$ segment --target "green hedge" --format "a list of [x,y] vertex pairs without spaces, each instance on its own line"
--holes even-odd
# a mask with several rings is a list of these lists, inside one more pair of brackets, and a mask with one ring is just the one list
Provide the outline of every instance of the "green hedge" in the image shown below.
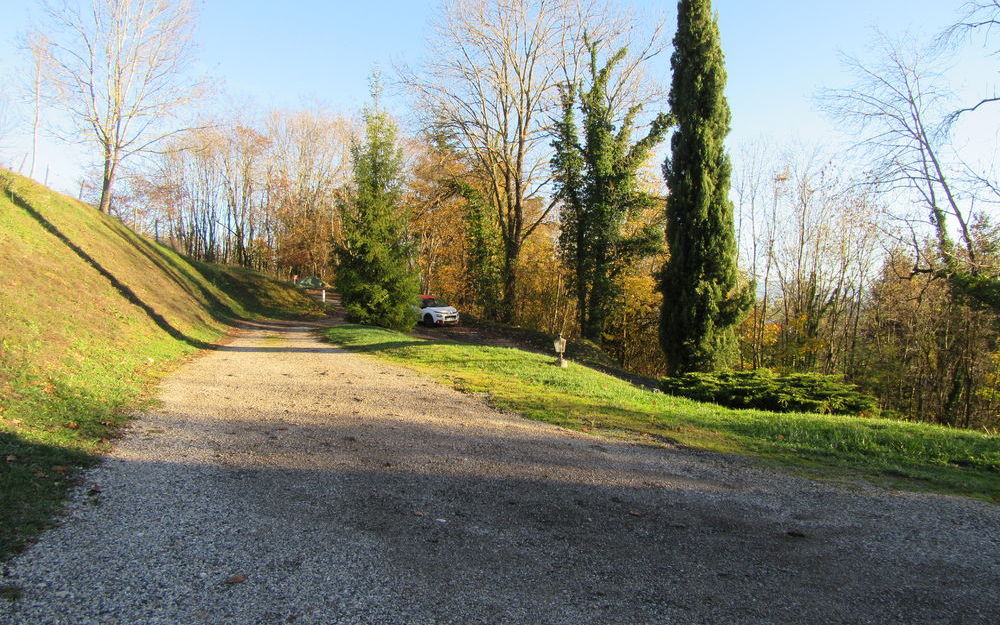
[[842,381],[839,377],[813,373],[795,373],[780,376],[767,368],[751,371],[728,371],[713,373],[689,373],[682,376],[663,378],[660,383],[661,390],[665,393],[718,404],[734,408],[749,408],[785,412],[810,412],[836,414],[873,414],[878,411],[876,399],[859,392],[856,386]]

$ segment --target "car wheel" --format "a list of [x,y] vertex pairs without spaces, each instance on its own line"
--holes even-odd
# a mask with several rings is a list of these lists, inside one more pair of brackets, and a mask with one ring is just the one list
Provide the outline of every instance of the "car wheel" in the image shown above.
[[424,324],[427,326],[433,326],[433,319],[431,315],[430,314],[426,314],[423,319]]

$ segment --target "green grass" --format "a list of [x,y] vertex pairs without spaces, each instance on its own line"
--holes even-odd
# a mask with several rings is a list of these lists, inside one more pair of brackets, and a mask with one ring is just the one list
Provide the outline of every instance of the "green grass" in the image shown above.
[[0,170],[0,443],[0,559],[16,551],[50,522],[81,468],[91,465],[108,449],[123,423],[138,409],[149,404],[152,384],[186,357],[223,335],[230,320],[272,313],[283,316],[322,314],[322,307],[293,288],[248,271],[193,263],[171,250],[130,231],[118,221],[22,177]]
[[221,289],[248,311],[255,314],[273,318],[287,319],[318,318],[325,314],[322,305],[299,289],[291,288],[288,284],[270,279],[263,279],[260,274],[239,267],[193,262],[193,266],[215,286]]
[[975,432],[907,422],[829,415],[736,410],[644,390],[616,378],[573,363],[565,370],[552,365],[554,358],[520,350],[424,340],[377,328],[342,324],[327,330],[331,342],[412,368],[468,392],[485,393],[496,407],[517,412],[529,418],[602,435],[648,442],[668,441],[703,449],[752,455],[818,478],[854,480],[860,478],[895,487],[974,496],[996,502],[1000,496],[1000,437]]

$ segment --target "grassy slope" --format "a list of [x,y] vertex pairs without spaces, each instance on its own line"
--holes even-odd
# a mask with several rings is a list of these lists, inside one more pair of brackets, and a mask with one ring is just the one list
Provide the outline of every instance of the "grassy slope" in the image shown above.
[[[180,359],[223,334],[228,319],[264,313],[320,313],[312,301],[291,289],[257,275],[224,268],[195,266],[172,251],[136,235],[114,219],[101,215],[88,206],[0,169],[0,557],[12,551],[47,523],[78,467],[88,465],[106,448],[128,413],[143,403],[148,385]],[[255,293],[232,298],[225,290]]]
[[567,370],[552,366],[553,358],[510,348],[486,347],[424,340],[376,328],[344,325],[331,328],[327,336],[337,344],[394,361],[470,392],[486,392],[497,407],[517,411],[525,416],[574,429],[642,441],[669,440],[692,446],[727,452],[748,453],[822,477],[862,477],[904,488],[927,489],[976,496],[995,501],[1000,497],[1000,437],[916,423],[826,415],[734,410],[643,390],[605,374],[572,363]]

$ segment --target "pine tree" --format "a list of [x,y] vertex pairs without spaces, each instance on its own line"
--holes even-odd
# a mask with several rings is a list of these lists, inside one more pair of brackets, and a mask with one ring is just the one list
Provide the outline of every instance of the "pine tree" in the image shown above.
[[[614,122],[616,112],[609,103],[608,84],[616,65],[625,57],[626,49],[622,48],[598,70],[598,42],[587,42],[590,53],[590,83],[588,91],[580,91],[575,84],[563,85],[561,97],[563,116],[557,122],[552,163],[555,174],[556,190],[562,203],[560,243],[561,252],[570,269],[576,293],[581,334],[587,339],[600,341],[604,326],[619,293],[621,271],[635,260],[654,254],[662,248],[662,234],[650,228],[633,237],[624,236],[623,227],[628,216],[649,205],[654,200],[638,189],[637,172],[653,147],[662,141],[671,123],[667,115],[661,114],[656,117],[645,137],[631,144],[636,116],[642,111],[639,105],[627,110],[616,133]],[[578,103],[583,114],[584,142],[580,142],[575,110]]]
[[378,90],[376,86],[374,106],[365,112],[365,134],[363,140],[352,145],[351,152],[354,171],[354,179],[349,199],[342,205],[343,243],[338,246],[335,284],[350,321],[401,330],[411,329],[417,319],[413,308],[419,288],[413,260],[413,250],[407,236],[407,216],[402,203],[402,154],[396,143],[396,127],[387,114],[379,108]]
[[661,339],[670,375],[694,371],[710,371],[728,367],[734,362],[737,350],[734,328],[752,304],[753,288],[741,282],[737,266],[733,211],[729,198],[731,163],[724,149],[724,140],[730,129],[730,112],[724,93],[726,77],[717,21],[709,0],[680,0],[678,4],[678,23],[671,62],[673,74],[669,103],[679,127],[671,140],[672,154],[663,167],[670,194],[667,203],[667,237],[670,256],[660,277],[663,302],[661,321]]

